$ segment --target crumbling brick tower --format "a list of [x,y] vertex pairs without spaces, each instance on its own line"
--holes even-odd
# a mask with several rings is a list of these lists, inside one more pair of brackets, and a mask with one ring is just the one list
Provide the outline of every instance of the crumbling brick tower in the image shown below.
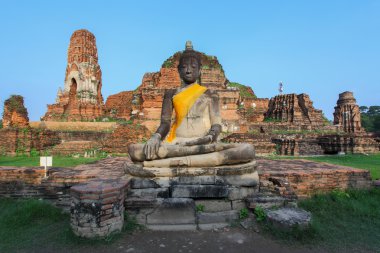
[[82,29],[74,32],[71,37],[68,52],[68,59],[63,90],[59,88],[55,105],[48,105],[48,110],[43,119],[52,121],[59,120],[67,121],[84,120],[92,120],[104,114],[103,109],[103,98],[101,93],[102,83],[102,75],[100,67],[98,63],[98,56],[95,36],[87,30]]
[[22,96],[18,95],[12,95],[9,99],[5,100],[4,104],[3,119],[3,126],[4,128],[9,127],[13,127],[24,128],[29,127],[29,121],[28,114],[27,110],[24,105],[24,100]]
[[334,125],[340,125],[343,131],[351,133],[356,132],[362,132],[361,121],[361,116],[359,107],[356,103],[356,100],[353,95],[353,92],[347,91],[339,94],[339,98],[337,102],[337,106],[335,107],[334,118]]

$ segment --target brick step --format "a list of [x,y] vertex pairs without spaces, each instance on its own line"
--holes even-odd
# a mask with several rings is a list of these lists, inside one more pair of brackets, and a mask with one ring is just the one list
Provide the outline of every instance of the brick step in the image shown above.
[[265,209],[268,209],[274,207],[279,207],[283,206],[287,203],[287,199],[283,197],[273,193],[265,192],[258,192],[260,193],[256,193],[253,197],[247,198],[247,200],[246,200],[248,208],[253,209],[254,209],[259,206]]
[[58,145],[57,145],[51,149],[51,154],[54,155],[66,155],[79,154],[84,155],[87,151],[95,149],[99,147],[99,144],[95,142],[91,141],[67,141],[69,142],[64,142]]

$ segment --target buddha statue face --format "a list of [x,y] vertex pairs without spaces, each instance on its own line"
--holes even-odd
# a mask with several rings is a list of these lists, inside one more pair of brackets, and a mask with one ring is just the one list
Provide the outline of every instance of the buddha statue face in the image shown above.
[[179,65],[178,66],[178,70],[181,78],[184,82],[186,84],[191,84],[196,82],[200,75],[200,65],[197,59],[194,57],[188,56],[190,57],[186,57],[181,60]]

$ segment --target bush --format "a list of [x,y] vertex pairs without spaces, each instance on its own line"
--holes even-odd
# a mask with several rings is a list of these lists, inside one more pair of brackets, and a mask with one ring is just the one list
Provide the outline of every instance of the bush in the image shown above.
[[254,209],[254,213],[256,217],[257,222],[258,221],[264,221],[266,218],[266,214],[263,208],[259,206],[258,206]]
[[248,218],[249,214],[249,212],[247,208],[242,208],[239,213],[239,217],[241,220],[244,219]]

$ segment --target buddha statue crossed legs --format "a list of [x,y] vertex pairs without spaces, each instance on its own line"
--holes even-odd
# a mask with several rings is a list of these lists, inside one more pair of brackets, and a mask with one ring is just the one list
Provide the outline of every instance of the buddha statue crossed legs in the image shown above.
[[[181,88],[166,90],[163,101],[160,125],[155,134],[148,140],[146,144],[131,144],[128,148],[131,159],[135,162],[143,162],[143,167],[211,167],[230,164],[236,164],[248,162],[254,160],[254,149],[251,144],[225,143],[216,142],[221,131],[221,118],[220,113],[219,98],[216,92],[209,90],[196,82],[200,78],[201,62],[199,52],[194,51],[190,43],[186,43],[186,49],[182,54],[179,61],[178,69],[182,82]],[[175,113],[175,118],[172,123],[172,119],[173,109]]]

